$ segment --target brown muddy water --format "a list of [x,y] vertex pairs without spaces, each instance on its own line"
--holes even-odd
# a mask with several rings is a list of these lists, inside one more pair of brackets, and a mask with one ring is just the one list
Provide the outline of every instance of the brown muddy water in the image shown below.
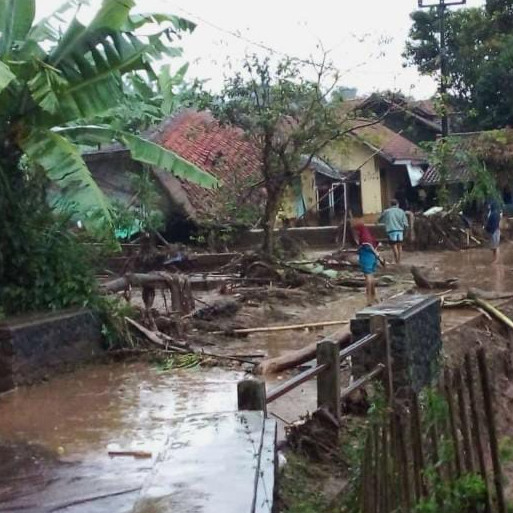
[[[141,487],[170,432],[184,417],[191,414],[230,411],[236,410],[236,383],[243,374],[219,369],[162,372],[144,363],[122,364],[117,363],[87,367],[37,386],[22,388],[0,397],[0,511],[12,513],[18,511],[34,513],[58,512],[89,513],[122,513],[130,511]],[[109,457],[108,450],[149,451],[153,458]]]
[[[162,372],[147,363],[113,363],[86,367],[36,386],[25,388],[0,396],[0,512],[49,513],[123,513],[131,511],[142,484],[152,470],[154,462],[172,430],[191,414],[231,411],[236,410],[236,384],[245,374],[220,368]],[[470,286],[501,292],[513,290],[513,245],[509,244],[502,247],[502,264],[491,266],[491,252],[485,249],[460,252],[440,252],[406,253],[402,267],[389,267],[383,272],[399,276],[398,285],[379,291],[386,298],[412,287],[410,265],[423,265],[436,275],[460,278],[462,292]],[[269,324],[281,324],[350,318],[366,304],[363,291],[350,292],[307,307],[291,304],[280,309],[281,320],[269,309]],[[335,329],[329,328],[321,331],[295,331],[253,335],[243,340],[232,340],[226,350],[231,353],[261,352],[273,357],[321,338]],[[270,412],[288,421],[296,420],[300,414],[315,409],[315,382],[309,382],[271,404]],[[465,321],[474,310],[443,311],[444,329]],[[152,458],[109,457],[108,450],[151,451]],[[285,374],[268,378],[268,387],[272,388],[289,376]]]

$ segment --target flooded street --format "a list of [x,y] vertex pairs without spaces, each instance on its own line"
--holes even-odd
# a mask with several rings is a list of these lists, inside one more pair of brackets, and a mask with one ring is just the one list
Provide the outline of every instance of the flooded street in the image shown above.
[[[101,364],[82,368],[71,374],[55,377],[47,382],[0,396],[0,512],[48,513],[53,512],[84,513],[123,513],[131,511],[143,484],[153,469],[156,458],[178,426],[183,426],[185,417],[195,414],[235,411],[237,407],[236,384],[245,374],[221,368],[161,371],[156,367],[143,362]],[[485,249],[460,252],[444,252],[406,253],[403,266],[391,266],[383,272],[397,276],[397,284],[380,290],[381,298],[388,298],[412,287],[410,265],[424,266],[435,275],[459,278],[462,294],[470,286],[497,292],[510,291],[513,287],[513,245],[503,245],[502,265],[492,266],[490,251]],[[265,305],[270,324],[288,324],[349,319],[366,304],[363,291],[348,291],[335,296],[328,296],[313,304],[289,303],[280,307]],[[301,347],[337,330],[332,328],[254,334],[244,339],[230,339],[220,350],[229,353],[261,353],[274,357],[288,350]],[[269,412],[286,421],[294,421],[302,414],[315,408],[315,382],[307,382],[271,405]],[[444,330],[455,326],[477,314],[472,308],[443,311]],[[108,451],[139,451],[151,453],[151,457],[109,456]],[[285,374],[267,378],[271,389],[289,376]],[[284,423],[279,423],[282,437]]]
[[[58,511],[119,513],[131,510],[133,503],[159,452],[164,445],[171,430],[183,417],[193,414],[236,410],[236,382],[243,374],[219,369],[177,371],[162,373],[147,364],[132,364],[112,364],[87,367],[37,386],[19,389],[0,398],[0,511],[10,513],[16,511],[39,513]],[[151,459],[139,459],[131,457],[109,457],[108,450],[141,451],[151,452]]]

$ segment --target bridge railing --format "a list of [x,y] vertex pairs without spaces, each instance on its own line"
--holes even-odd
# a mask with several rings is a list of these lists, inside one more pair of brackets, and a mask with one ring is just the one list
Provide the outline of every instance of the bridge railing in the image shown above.
[[[261,410],[267,413],[267,405],[288,393],[306,382],[316,378],[317,382],[317,408],[326,407],[338,421],[341,415],[341,404],[342,400],[374,379],[383,374],[387,370],[385,381],[386,388],[390,391],[392,386],[390,347],[388,337],[387,322],[385,316],[377,316],[372,319],[371,326],[371,333],[342,348],[338,340],[334,340],[329,337],[318,342],[316,353],[316,364],[311,368],[304,371],[271,390],[266,391],[265,383],[261,380],[255,379],[245,380],[238,383],[238,410]],[[346,387],[342,388],[341,383],[341,366],[351,357],[373,344],[383,344],[384,361],[379,363],[371,370]]]

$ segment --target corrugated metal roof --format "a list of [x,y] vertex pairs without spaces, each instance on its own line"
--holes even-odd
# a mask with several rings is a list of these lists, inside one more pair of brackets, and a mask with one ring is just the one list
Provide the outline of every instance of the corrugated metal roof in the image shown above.
[[[459,167],[451,167],[448,171],[445,180],[446,184],[464,183],[471,182],[473,177],[471,171],[465,167],[461,166]],[[434,166],[430,166],[424,174],[419,184],[421,186],[433,186],[441,184],[441,177],[439,169]]]

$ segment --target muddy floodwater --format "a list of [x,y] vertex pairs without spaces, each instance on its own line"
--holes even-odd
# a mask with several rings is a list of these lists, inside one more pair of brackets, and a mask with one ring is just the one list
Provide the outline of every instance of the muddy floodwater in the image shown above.
[[[171,431],[189,415],[236,410],[236,384],[245,374],[220,368],[162,371],[147,363],[112,363],[84,367],[71,374],[55,377],[47,382],[0,396],[0,512],[129,513]],[[513,291],[513,244],[502,246],[502,263],[496,267],[491,265],[491,251],[484,249],[460,252],[428,252],[406,253],[402,267],[391,266],[383,272],[398,277],[396,286],[379,290],[384,299],[413,287],[409,270],[410,265],[423,265],[437,276],[459,278],[462,292],[471,286],[498,292]],[[359,290],[346,292],[311,305],[287,304],[278,313],[268,310],[274,324],[349,319],[365,305],[364,292]],[[242,340],[232,340],[225,350],[231,353],[260,353],[275,356],[319,339],[335,329],[328,328],[320,331],[293,331],[252,335]],[[271,405],[270,412],[287,421],[293,421],[301,414],[315,408],[315,383],[310,381]],[[468,309],[444,311],[444,329],[454,327],[476,313]],[[150,458],[135,458],[131,456],[109,456],[109,451],[141,451],[151,454]],[[270,388],[287,378],[286,374],[267,378]]]
[[[243,374],[219,369],[177,371],[162,373],[148,364],[117,364],[87,367],[37,386],[20,389],[0,397],[0,512],[18,511],[40,513],[58,511],[78,513],[114,513],[131,511],[136,496],[173,426],[190,413],[232,411],[236,409],[236,383]],[[123,451],[142,451],[151,453],[152,458],[109,457],[108,450]]]

